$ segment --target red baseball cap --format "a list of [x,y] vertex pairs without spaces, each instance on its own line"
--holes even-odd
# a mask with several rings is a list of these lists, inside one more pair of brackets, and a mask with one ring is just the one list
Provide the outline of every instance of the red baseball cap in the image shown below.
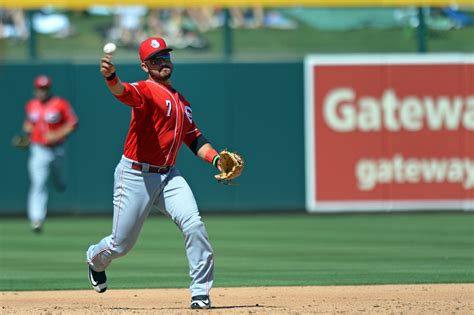
[[48,88],[51,86],[52,82],[52,81],[48,76],[44,75],[39,75],[41,76],[36,77],[34,81],[34,86],[37,88]]
[[154,38],[149,38],[145,40],[140,44],[139,51],[139,55],[142,62],[149,59],[153,58],[156,55],[161,53],[168,52],[172,51],[172,49],[168,47],[166,43],[163,38],[157,37],[152,37]]

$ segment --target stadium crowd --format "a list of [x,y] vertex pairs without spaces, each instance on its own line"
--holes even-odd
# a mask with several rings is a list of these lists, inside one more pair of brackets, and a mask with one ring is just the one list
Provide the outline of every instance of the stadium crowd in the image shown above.
[[[149,36],[159,36],[165,38],[170,45],[178,49],[188,48],[203,49],[209,45],[202,34],[223,26],[225,22],[225,13],[223,9],[208,7],[153,9],[140,5],[134,6],[92,7],[80,13],[87,16],[92,15],[113,16],[112,24],[100,32],[105,41],[113,41],[122,47],[131,48],[136,48],[139,43]],[[281,14],[276,10],[267,10],[260,6],[249,8],[242,8],[234,7],[229,9],[230,23],[231,28],[246,28],[250,29],[263,28],[292,29],[297,28],[297,23]],[[70,21],[67,13],[49,7],[34,12],[31,19],[34,31],[43,34],[50,34],[55,37],[62,38],[75,35],[76,30]],[[29,20],[24,11],[19,9],[9,10],[0,8],[0,39],[5,38],[21,41],[28,40],[30,31]]]

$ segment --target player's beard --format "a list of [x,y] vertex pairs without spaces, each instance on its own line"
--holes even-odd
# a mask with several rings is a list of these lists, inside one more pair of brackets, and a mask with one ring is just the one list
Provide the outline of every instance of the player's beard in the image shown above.
[[172,67],[167,66],[163,66],[156,70],[150,72],[151,77],[156,81],[161,82],[168,81],[171,77],[173,71]]

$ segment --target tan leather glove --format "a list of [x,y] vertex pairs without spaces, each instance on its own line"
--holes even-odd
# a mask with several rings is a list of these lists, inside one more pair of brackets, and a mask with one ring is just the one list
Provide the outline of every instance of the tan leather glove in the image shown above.
[[12,141],[11,139],[12,146],[22,149],[27,149],[30,143],[30,139],[28,135],[24,134],[22,135],[17,135],[13,136]]
[[219,158],[221,173],[214,176],[219,182],[228,183],[234,179],[240,176],[244,168],[244,160],[239,154],[225,150],[224,150],[219,153]]

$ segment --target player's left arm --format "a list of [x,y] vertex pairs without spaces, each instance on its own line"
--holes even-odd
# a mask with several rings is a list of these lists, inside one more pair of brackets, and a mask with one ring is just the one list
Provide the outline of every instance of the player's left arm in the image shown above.
[[57,129],[53,131],[49,131],[49,132],[45,134],[45,137],[48,142],[49,143],[53,143],[58,141],[66,137],[75,130],[75,126],[70,123],[65,123],[64,125]]
[[[220,170],[220,163],[219,156],[218,152],[214,149],[210,143],[206,143],[200,147],[196,154],[197,156],[211,164]],[[204,138],[203,136],[200,137]]]
[[194,125],[187,133],[184,139],[185,143],[194,154],[204,160],[211,164],[220,170],[219,159],[219,155],[218,153],[209,142]]
[[244,160],[240,154],[226,150],[223,150],[219,153],[215,150],[206,138],[201,134],[197,128],[195,128],[186,133],[184,141],[193,152],[199,157],[216,167],[221,172],[214,176],[217,181],[226,184],[230,184],[231,181],[240,176],[244,168]]

